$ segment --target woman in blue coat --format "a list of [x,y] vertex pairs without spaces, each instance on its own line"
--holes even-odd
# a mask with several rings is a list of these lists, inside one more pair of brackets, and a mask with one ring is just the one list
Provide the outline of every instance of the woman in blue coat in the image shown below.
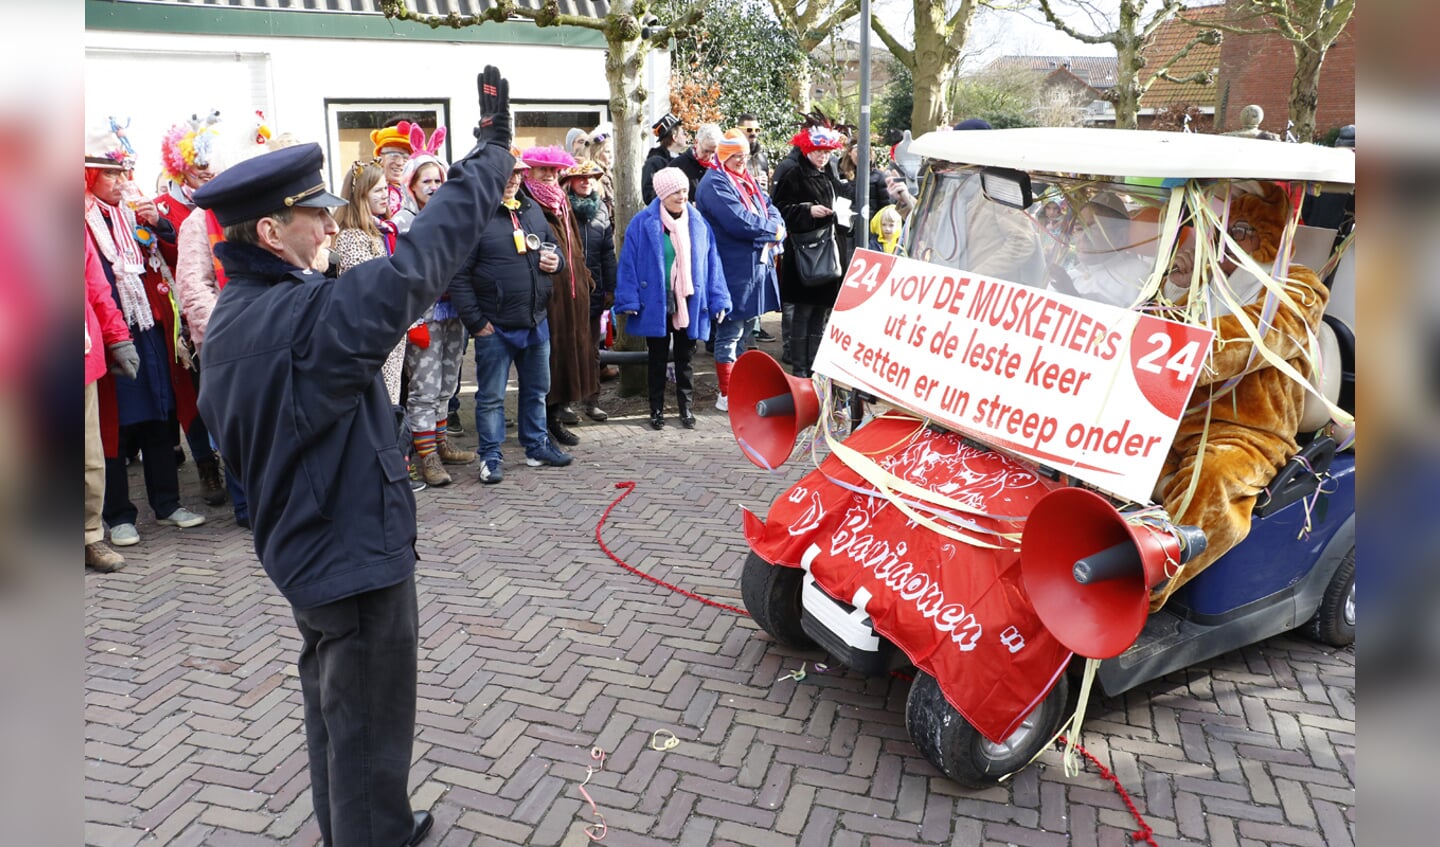
[[697,190],[696,205],[712,227],[733,306],[729,315],[717,325],[714,354],[719,391],[716,408],[727,412],[729,379],[747,321],[764,313],[781,309],[774,259],[787,232],[780,213],[766,197],[746,168],[749,144],[741,130],[730,130],[716,149],[720,167],[705,174]]
[[619,260],[614,311],[629,316],[624,331],[647,339],[647,381],[652,429],[662,430],[667,357],[673,352],[678,411],[683,427],[693,429],[696,422],[692,411],[693,379],[691,356],[695,341],[709,336],[711,319],[723,321],[732,304],[711,228],[688,200],[688,178],[679,168],[664,168],[653,176],[656,199],[630,221]]

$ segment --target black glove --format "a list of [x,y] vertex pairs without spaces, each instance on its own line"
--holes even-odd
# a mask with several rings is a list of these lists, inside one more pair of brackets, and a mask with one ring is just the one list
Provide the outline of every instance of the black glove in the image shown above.
[[480,121],[474,133],[479,145],[489,144],[499,146],[507,150],[511,148],[513,135],[509,104],[508,82],[494,66],[488,65],[477,77],[478,100]]
[[138,375],[139,357],[133,341],[127,340],[107,345],[107,354],[111,361],[109,372],[114,375],[135,379]]

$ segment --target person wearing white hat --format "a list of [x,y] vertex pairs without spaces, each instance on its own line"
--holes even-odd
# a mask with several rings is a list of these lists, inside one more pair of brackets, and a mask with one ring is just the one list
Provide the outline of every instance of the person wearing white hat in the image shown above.
[[85,155],[85,219],[88,236],[94,243],[113,298],[127,324],[139,358],[134,379],[102,377],[97,391],[106,469],[103,520],[110,527],[113,546],[129,546],[139,543],[136,506],[130,501],[128,476],[120,445],[125,442],[137,443],[142,454],[147,497],[159,524],[188,528],[203,524],[206,518],[181,507],[177,465],[168,421],[174,416],[187,428],[196,412],[193,384],[177,353],[178,330],[170,287],[161,273],[166,270],[156,242],[161,233],[173,239],[175,232],[132,180],[133,154],[113,119],[87,132]]

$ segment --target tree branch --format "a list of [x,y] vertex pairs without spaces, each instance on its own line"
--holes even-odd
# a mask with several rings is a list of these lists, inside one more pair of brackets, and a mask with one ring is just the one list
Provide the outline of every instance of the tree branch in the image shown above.
[[1192,82],[1207,85],[1213,83],[1213,74],[1207,70],[1198,71],[1186,78],[1177,78],[1170,75],[1170,69],[1187,56],[1198,46],[1202,44],[1213,46],[1220,44],[1223,37],[1218,30],[1210,29],[1196,35],[1179,51],[1156,70],[1142,87],[1142,92],[1149,90],[1156,80],[1163,79],[1180,84]]
[[1159,27],[1183,9],[1183,0],[1165,0],[1163,4],[1154,14],[1149,21],[1141,30],[1139,34],[1142,41],[1148,40]]
[[907,48],[892,35],[881,19],[872,15],[871,28],[884,44],[892,55],[903,65],[913,71],[914,53],[913,49]]
[[1083,34],[1072,28],[1057,16],[1051,7],[1050,0],[1038,0],[1042,13],[1051,24],[1058,30],[1075,39],[1088,44],[1115,44],[1118,37],[1117,33],[1113,31],[1100,35]]
[[602,31],[606,28],[606,20],[599,18],[558,13],[558,6],[548,4],[540,10],[518,7],[512,2],[503,1],[479,15],[462,15],[455,13],[440,15],[414,12],[401,0],[381,0],[380,7],[385,17],[400,20],[408,20],[426,25],[435,30],[443,26],[458,29],[470,26],[478,26],[488,21],[503,23],[517,18],[530,20],[538,26],[572,26]]

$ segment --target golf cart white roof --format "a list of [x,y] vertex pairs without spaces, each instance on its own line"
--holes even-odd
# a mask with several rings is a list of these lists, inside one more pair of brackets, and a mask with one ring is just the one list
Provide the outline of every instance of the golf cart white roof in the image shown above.
[[925,134],[911,143],[910,153],[961,164],[1007,167],[1021,170],[1122,177],[1260,179],[1287,180],[1354,184],[1355,157],[1352,151],[1314,145],[1192,133],[1084,128],[1022,128],[984,131],[936,131]]

